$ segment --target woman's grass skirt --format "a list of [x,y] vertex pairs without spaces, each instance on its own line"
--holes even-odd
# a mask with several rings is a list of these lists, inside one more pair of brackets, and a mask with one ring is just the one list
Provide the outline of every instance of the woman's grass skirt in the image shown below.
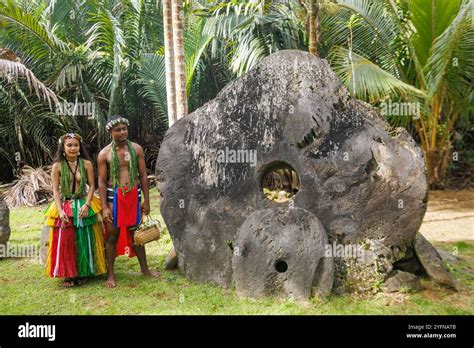
[[46,267],[46,274],[51,277],[68,278],[92,276],[106,273],[105,245],[104,241],[102,221],[99,213],[101,210],[100,200],[94,196],[91,203],[88,216],[82,219],[79,216],[80,209],[85,202],[85,198],[63,201],[63,209],[69,217],[69,223],[63,223],[59,218],[58,210],[54,201],[49,205],[45,212],[46,219],[45,224],[50,226],[49,248]]

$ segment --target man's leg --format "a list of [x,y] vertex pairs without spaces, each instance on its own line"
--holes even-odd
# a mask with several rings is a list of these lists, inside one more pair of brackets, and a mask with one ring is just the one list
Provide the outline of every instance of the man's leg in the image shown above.
[[[108,288],[115,288],[116,284],[114,270],[114,264],[116,256],[117,245],[120,229],[115,227],[112,223],[106,223],[107,225],[106,255],[107,263],[107,279],[104,285]],[[109,204],[109,207],[112,211],[112,204]]]
[[160,276],[160,272],[155,271],[151,271],[148,267],[145,248],[144,246],[138,245],[133,244],[133,248],[137,256],[140,265],[141,271],[142,274],[146,276],[153,277],[158,277]]

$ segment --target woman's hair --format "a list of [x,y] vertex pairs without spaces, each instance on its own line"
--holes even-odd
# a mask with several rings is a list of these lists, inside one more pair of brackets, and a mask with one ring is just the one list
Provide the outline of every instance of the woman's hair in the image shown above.
[[[60,139],[61,141],[59,142],[57,150],[53,159],[53,163],[60,162],[61,162],[61,160],[65,159],[64,152],[64,146],[67,139],[64,139],[64,136],[61,136]],[[83,145],[82,140],[83,139],[79,140],[80,148],[79,153],[80,151],[79,157],[85,160],[90,160],[88,153],[85,147]]]

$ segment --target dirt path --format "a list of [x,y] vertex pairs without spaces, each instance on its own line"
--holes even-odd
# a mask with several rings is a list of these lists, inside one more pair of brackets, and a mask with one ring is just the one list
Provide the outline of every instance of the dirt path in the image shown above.
[[425,215],[420,231],[429,241],[474,241],[474,190],[463,190],[461,191],[430,191],[428,205],[428,209]]

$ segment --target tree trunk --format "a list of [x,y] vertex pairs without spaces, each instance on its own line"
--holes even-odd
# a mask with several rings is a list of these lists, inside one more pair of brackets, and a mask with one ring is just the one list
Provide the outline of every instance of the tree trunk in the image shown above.
[[[175,121],[187,115],[188,111],[186,87],[185,61],[184,50],[184,35],[182,15],[182,0],[163,0],[163,16],[165,39],[165,54],[166,66],[167,88],[167,97],[168,111],[169,127],[171,127]],[[165,269],[172,269],[177,267],[177,255],[173,246],[165,262]]]
[[319,56],[318,51],[319,38],[320,32],[319,16],[318,9],[319,11],[317,0],[311,0],[309,15],[309,53],[314,55]]
[[176,98],[176,102],[177,120],[187,115],[188,111],[186,87],[185,59],[184,54],[183,16],[182,5],[182,0],[172,0],[172,15],[174,50],[175,74]]
[[168,126],[171,127],[177,119],[176,114],[176,98],[175,79],[174,58],[173,35],[172,10],[172,0],[163,0],[163,16],[164,38],[165,54],[166,76],[167,103],[168,119]]
[[437,142],[433,144],[427,149],[423,148],[425,156],[425,160],[427,167],[427,172],[430,188],[435,189],[444,189],[446,184],[446,178],[450,162],[452,161],[452,145],[451,141],[452,131],[452,126],[456,117],[455,115],[451,121],[446,124],[445,134],[438,134]]

